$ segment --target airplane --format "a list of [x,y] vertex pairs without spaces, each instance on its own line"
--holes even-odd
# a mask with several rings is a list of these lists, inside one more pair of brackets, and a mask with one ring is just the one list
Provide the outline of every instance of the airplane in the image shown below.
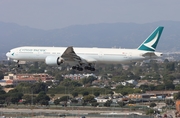
[[7,58],[8,56],[8,60],[11,59],[17,62],[18,64],[18,68],[21,61],[42,61],[46,63],[48,65],[55,66],[55,65],[59,66],[63,63],[68,63],[72,65],[72,69],[75,69],[81,71],[86,70],[95,71],[95,64],[99,63],[112,64],[122,64],[132,62],[141,61],[149,59],[161,57],[163,53],[159,52],[155,52],[157,45],[164,27],[160,26],[158,27],[157,27],[137,49],[130,49],[110,48],[89,48],[71,47],[73,46],[67,47],[39,47],[27,46],[19,47],[12,49],[8,52],[6,54]]

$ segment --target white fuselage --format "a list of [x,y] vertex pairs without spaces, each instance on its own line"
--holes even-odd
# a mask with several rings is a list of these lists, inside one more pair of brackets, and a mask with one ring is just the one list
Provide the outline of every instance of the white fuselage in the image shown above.
[[[149,52],[147,51],[143,51],[135,49],[125,49],[107,48],[78,48],[74,47],[74,52],[79,56],[84,59],[89,60],[96,63],[112,63],[110,64],[124,63],[141,60],[147,59],[152,57],[147,56],[149,57],[141,56],[144,54]],[[46,57],[51,56],[55,56],[59,57],[63,54],[67,47],[39,47],[23,46],[25,47],[21,47],[15,48],[11,50],[5,55],[9,58],[14,60],[23,61],[45,61]]]

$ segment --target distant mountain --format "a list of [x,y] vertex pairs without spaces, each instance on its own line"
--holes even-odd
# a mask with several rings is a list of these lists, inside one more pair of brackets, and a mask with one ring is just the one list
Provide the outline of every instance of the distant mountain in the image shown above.
[[125,23],[104,23],[100,24],[82,25],[77,25],[64,28],[60,29],[50,30],[44,30],[32,28],[26,26],[22,26],[12,23],[8,23],[0,22],[0,58],[5,57],[5,53],[12,48],[19,46],[60,46],[91,47],[106,47],[137,48],[157,26],[163,26],[165,27],[160,40],[157,50],[170,51],[180,51],[180,22],[172,21],[160,21],[158,22],[149,23],[145,24]]

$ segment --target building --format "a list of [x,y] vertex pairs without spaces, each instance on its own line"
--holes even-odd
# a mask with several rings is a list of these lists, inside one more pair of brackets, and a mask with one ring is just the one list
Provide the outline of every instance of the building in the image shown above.
[[135,86],[139,83],[138,82],[134,80],[130,80],[126,81],[126,82]]
[[47,81],[51,81],[55,78],[45,73],[40,73],[38,74],[17,74],[16,77],[18,80],[33,80],[45,82]]
[[61,75],[66,79],[68,78],[74,80],[79,80],[85,78],[87,78],[91,76],[97,78],[97,76],[93,74],[69,74],[65,75]]
[[108,102],[106,101],[110,99],[100,98],[95,98],[97,101],[97,103],[103,103]]
[[120,83],[124,86],[128,85],[126,84],[131,84],[135,86],[139,83],[138,82],[134,80],[127,80],[129,81],[122,82]]
[[180,113],[180,100],[177,100],[176,103],[176,111]]
[[173,81],[174,86],[175,85],[180,84],[180,79],[176,79],[174,80]]
[[16,86],[17,85],[20,83],[32,83],[32,84],[39,81],[45,82],[47,81],[51,81],[55,78],[49,75],[44,73],[39,73],[41,74],[16,74],[18,75],[11,74],[7,75],[9,76],[4,76],[4,79],[0,81],[0,84],[1,86],[12,85]]
[[143,95],[141,94],[129,94],[128,97],[130,99],[141,99]]
[[0,80],[0,85],[2,86],[6,86],[6,81],[4,80]]
[[16,79],[16,75],[12,74],[7,75],[9,76],[4,76],[4,80],[11,80]]

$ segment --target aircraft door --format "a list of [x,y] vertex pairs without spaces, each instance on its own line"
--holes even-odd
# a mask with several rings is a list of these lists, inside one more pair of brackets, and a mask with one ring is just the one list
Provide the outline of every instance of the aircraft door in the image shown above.
[[129,61],[132,61],[132,52],[129,52],[127,55]]
[[104,54],[102,53],[104,52],[99,52],[98,56],[100,57],[98,58],[102,58]]

